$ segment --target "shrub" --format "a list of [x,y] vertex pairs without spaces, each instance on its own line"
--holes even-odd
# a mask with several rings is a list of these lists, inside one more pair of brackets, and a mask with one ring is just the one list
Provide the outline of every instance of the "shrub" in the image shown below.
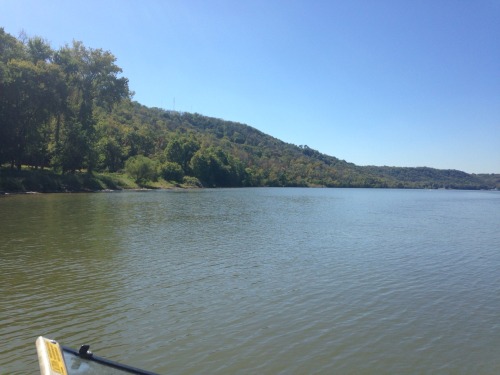
[[178,163],[166,161],[161,167],[161,176],[167,181],[174,181],[181,182],[184,176],[184,172],[182,168]]
[[157,179],[156,162],[142,155],[138,155],[128,159],[125,164],[125,168],[128,174],[138,183],[143,183],[149,180],[153,181]]
[[203,187],[203,186],[199,180],[195,177],[189,176],[185,176],[183,179],[183,184],[187,187],[191,186],[192,187]]

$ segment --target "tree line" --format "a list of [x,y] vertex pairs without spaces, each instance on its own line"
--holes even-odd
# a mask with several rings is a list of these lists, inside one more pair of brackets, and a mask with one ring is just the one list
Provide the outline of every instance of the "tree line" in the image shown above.
[[234,157],[202,137],[181,135],[185,128],[181,124],[179,133],[174,131],[178,124],[162,119],[158,122],[157,113],[149,114],[140,113],[145,109],[132,102],[127,79],[120,76],[122,69],[116,65],[116,57],[111,52],[86,47],[82,42],[76,41],[55,50],[43,38],[23,36],[16,38],[0,29],[0,165],[7,164],[20,170],[23,165],[30,166],[35,169],[52,168],[63,173],[85,170],[90,173],[95,170],[115,172],[125,168],[138,182],[161,177],[169,180],[180,181],[189,176],[197,178],[208,186],[243,186],[244,168]]
[[86,168],[91,172],[96,165],[98,157],[97,151],[98,135],[96,131],[96,108],[111,110],[114,104],[130,96],[127,79],[119,76],[122,70],[115,63],[116,59],[110,52],[85,47],[83,43],[75,41],[70,45],[66,45],[55,51],[47,42],[38,36],[21,40],[14,38],[0,28],[0,163],[9,163],[13,167],[20,169],[22,165],[30,165],[36,168],[49,167],[60,168],[63,172]]

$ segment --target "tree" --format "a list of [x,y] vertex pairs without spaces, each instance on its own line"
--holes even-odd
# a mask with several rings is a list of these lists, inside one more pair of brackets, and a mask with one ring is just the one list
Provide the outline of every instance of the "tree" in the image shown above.
[[184,160],[184,151],[183,146],[179,138],[175,138],[170,141],[165,149],[164,153],[167,160],[167,161],[175,163],[179,165],[182,165]]
[[161,167],[161,174],[163,178],[167,181],[175,181],[180,182],[182,181],[184,176],[184,172],[182,168],[178,163],[172,162],[166,161],[168,162],[163,163]]
[[[86,48],[81,42],[74,41],[71,47],[67,45],[61,48],[54,56],[54,61],[61,67],[65,74],[69,89],[69,93],[64,115],[66,131],[61,133],[61,137],[57,139],[56,150],[60,153],[59,160],[63,169],[73,171],[78,168],[87,167],[90,173],[94,167],[97,161],[94,112],[97,105],[110,111],[114,104],[123,99],[129,97],[128,82],[126,78],[119,78],[118,74],[123,71],[115,63],[116,59],[110,52],[99,49]],[[74,154],[71,147],[63,147],[62,144],[75,142],[79,142],[78,152],[81,153],[81,158]],[[71,155],[64,155],[67,151]]]
[[13,102],[15,94],[15,89],[12,80],[10,69],[8,65],[10,61],[14,59],[19,60],[23,60],[26,56],[23,44],[9,34],[5,32],[3,28],[0,28],[0,164],[7,162],[12,162],[14,152],[13,148],[15,133],[15,112],[13,106]]
[[126,162],[125,167],[127,172],[130,176],[134,178],[137,183],[143,183],[149,180],[154,180],[157,178],[156,171],[156,163],[152,160],[142,155],[138,155],[130,158]]
[[23,43],[22,43],[10,34],[6,33],[3,27],[0,27],[0,61],[5,63],[13,59],[22,59],[26,58],[26,52]]
[[50,118],[55,115],[64,90],[62,78],[58,67],[42,61],[33,62],[26,60],[11,59],[5,66],[5,75],[2,80],[1,114],[4,142],[2,149],[4,157],[9,158],[12,166],[16,165],[20,169],[22,164],[42,165],[46,163],[44,156],[46,156],[49,136],[47,128]]
[[182,137],[176,136],[168,143],[165,149],[164,153],[167,161],[174,162],[180,165],[185,173],[190,173],[190,162],[195,153],[200,149],[200,145],[198,141],[192,136],[188,137]]
[[219,147],[208,147],[210,148],[201,149],[197,151],[191,160],[191,166],[194,176],[198,178],[205,186],[212,187],[220,187],[241,186],[245,178],[245,171],[243,165],[226,153]]
[[51,62],[53,57],[54,53],[48,42],[39,37],[28,38],[27,46],[27,50],[28,58],[35,64],[40,61],[47,62]]
[[123,167],[123,161],[125,157],[124,149],[114,137],[108,136],[101,136],[97,144],[98,154],[99,159],[98,164],[100,170],[107,170],[111,172],[115,172]]

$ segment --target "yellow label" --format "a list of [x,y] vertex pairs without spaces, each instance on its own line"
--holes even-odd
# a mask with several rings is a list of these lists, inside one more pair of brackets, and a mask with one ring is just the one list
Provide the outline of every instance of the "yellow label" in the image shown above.
[[50,364],[51,370],[58,374],[67,375],[66,369],[62,353],[58,344],[49,340],[45,339],[45,342]]

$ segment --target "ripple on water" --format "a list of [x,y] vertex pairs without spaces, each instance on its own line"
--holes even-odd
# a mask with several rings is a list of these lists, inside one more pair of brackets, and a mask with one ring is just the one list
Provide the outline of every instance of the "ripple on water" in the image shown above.
[[[0,218],[1,250],[0,279],[0,338],[9,344],[0,346],[0,373],[35,373],[34,339],[42,333],[72,347],[89,342],[96,354],[162,373],[247,374],[404,373],[499,373],[500,326],[497,318],[500,310],[500,238],[497,227],[500,199],[482,200],[483,194],[473,195],[442,192],[244,189],[173,193],[169,192],[37,197],[11,211],[8,231]],[[39,224],[26,232],[20,223],[27,220]]]

